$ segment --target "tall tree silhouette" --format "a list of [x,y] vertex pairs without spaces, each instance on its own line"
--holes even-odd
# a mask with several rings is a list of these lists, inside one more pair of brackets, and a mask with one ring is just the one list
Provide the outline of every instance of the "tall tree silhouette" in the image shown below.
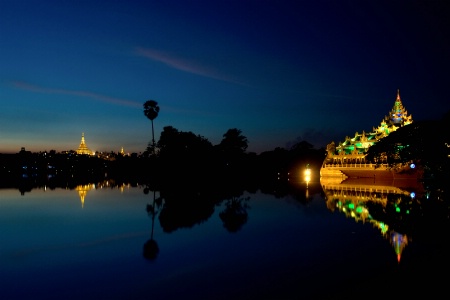
[[235,173],[238,172],[243,173],[245,169],[245,157],[246,153],[245,152],[248,146],[248,141],[246,137],[242,135],[242,131],[236,128],[228,130],[223,136],[222,141],[216,147],[217,152],[221,161],[221,165],[227,170]]
[[219,145],[219,148],[223,151],[229,153],[244,153],[246,150],[248,146],[248,142],[247,138],[243,135],[242,136],[242,131],[236,128],[232,128],[234,129],[229,129],[223,136],[223,138]]
[[160,109],[157,102],[153,100],[149,100],[145,102],[143,106],[144,108],[144,113],[147,118],[151,120],[152,128],[152,142],[153,154],[155,154],[155,147],[154,132],[154,128],[153,121],[158,115]]

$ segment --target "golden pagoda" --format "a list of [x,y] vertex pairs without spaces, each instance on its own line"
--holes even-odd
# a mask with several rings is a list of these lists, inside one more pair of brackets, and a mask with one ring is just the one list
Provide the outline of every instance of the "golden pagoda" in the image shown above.
[[85,142],[84,133],[82,133],[81,142],[77,150],[76,149],[77,154],[82,154],[91,155],[92,153],[90,149],[87,146]]

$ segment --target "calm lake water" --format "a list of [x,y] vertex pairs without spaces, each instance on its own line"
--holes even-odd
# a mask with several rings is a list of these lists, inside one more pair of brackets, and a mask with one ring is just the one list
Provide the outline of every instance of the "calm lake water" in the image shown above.
[[159,198],[159,192],[148,191],[139,185],[113,185],[106,182],[80,186],[76,189],[50,188],[41,187],[22,193],[17,189],[0,189],[0,299],[309,299],[366,298],[372,296],[406,295],[419,289],[431,294],[440,292],[443,277],[439,275],[448,265],[446,245],[449,239],[448,204],[436,194],[419,191],[411,197],[411,191],[399,190],[399,194],[377,191],[383,183],[352,183],[346,186],[338,183],[327,183],[324,189],[318,180],[297,189],[294,195],[265,194],[259,190],[215,203],[196,216],[196,205],[183,205],[175,215],[173,205],[167,209],[163,200],[152,212],[153,197]]

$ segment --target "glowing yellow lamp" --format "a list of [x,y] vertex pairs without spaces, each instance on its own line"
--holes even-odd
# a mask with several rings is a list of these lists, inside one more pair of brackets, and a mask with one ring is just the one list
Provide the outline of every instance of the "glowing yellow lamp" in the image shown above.
[[308,185],[309,181],[310,183],[311,177],[311,171],[307,166],[307,168],[304,172],[304,179],[306,182],[308,187]]

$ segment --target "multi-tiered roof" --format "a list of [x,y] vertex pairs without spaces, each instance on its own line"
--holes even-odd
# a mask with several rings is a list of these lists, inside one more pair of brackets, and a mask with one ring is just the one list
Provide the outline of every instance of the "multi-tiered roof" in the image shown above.
[[361,161],[364,157],[369,147],[399,128],[407,125],[413,122],[411,114],[409,116],[401,100],[399,91],[398,89],[396,99],[393,107],[387,116],[384,117],[379,126],[375,128],[369,133],[364,132],[360,133],[356,132],[353,137],[346,137],[344,141],[339,143],[337,146],[333,142],[327,146],[328,155],[326,161],[332,160],[334,156],[339,155],[347,155],[346,159],[351,159]]
[[397,93],[397,97],[395,101],[394,105],[389,114],[382,120],[381,124],[377,128],[373,128],[374,132],[382,135],[382,137],[386,136],[390,133],[396,130],[401,127],[405,126],[412,123],[412,116],[408,115],[407,111],[404,107],[400,98],[400,94],[398,89]]

